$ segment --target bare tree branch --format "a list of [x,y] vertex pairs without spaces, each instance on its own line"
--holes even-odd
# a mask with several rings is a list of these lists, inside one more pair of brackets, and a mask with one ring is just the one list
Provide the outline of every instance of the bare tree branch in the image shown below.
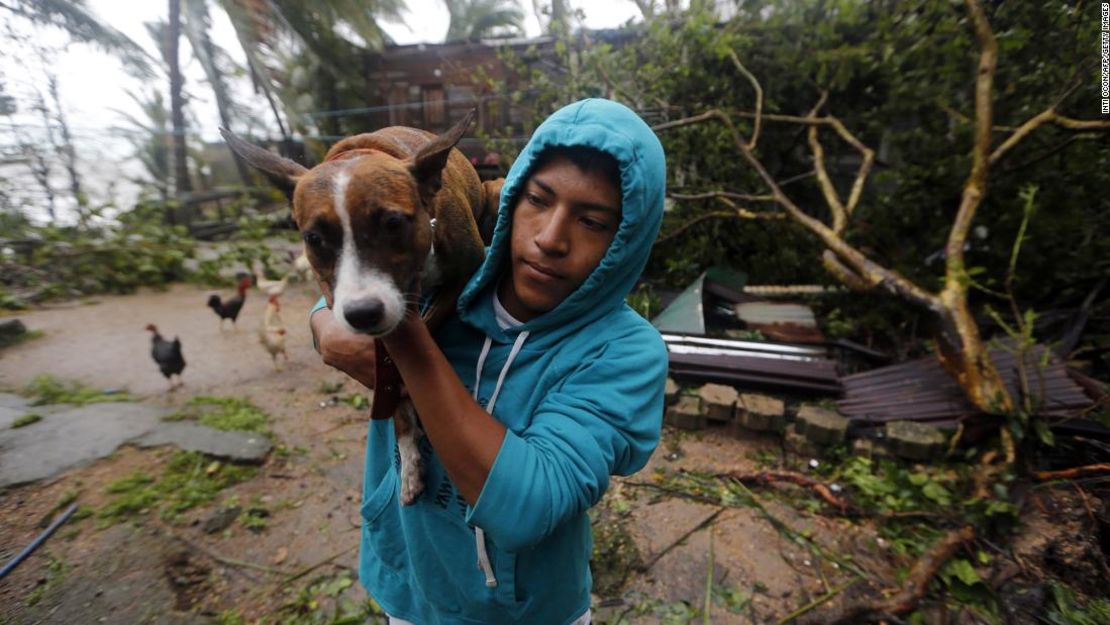
[[731,199],[745,201],[775,201],[774,197],[770,195],[756,195],[725,191],[710,191],[696,194],[687,194],[671,192],[667,192],[667,197],[677,200],[697,200],[712,199],[720,197],[725,197]]
[[[789,216],[819,237],[825,245],[830,250],[865,283],[880,285],[928,309],[940,311],[942,307],[937,296],[921,288],[897,272],[876,264],[846,242],[825,224],[801,210],[785,193],[759,160],[747,146],[729,117],[717,108],[701,114],[656,125],[652,129],[660,131],[716,120],[725,125],[736,147],[747,162],[753,167],[770,190],[776,202],[785,209]],[[805,124],[828,123],[828,119],[788,116],[768,115],[764,118]]]
[[[818,137],[818,125],[809,125],[807,136],[813,155],[815,172],[820,188],[833,217],[833,230],[838,236],[843,234],[847,221],[846,211],[828,174],[825,162],[825,153]],[[823,90],[820,99],[807,116],[814,119],[817,113],[827,100],[828,92]]]
[[718,200],[729,206],[730,210],[714,211],[700,215],[682,224],[666,234],[660,234],[655,243],[664,243],[679,236],[697,224],[714,219],[783,219],[787,217],[784,213],[760,211],[754,211],[738,206],[726,197],[716,196]]
[[989,164],[994,165],[1014,147],[1040,126],[1048,123],[1052,123],[1070,130],[1110,130],[1110,120],[1079,120],[1062,116],[1055,112],[1054,108],[1049,108],[1030,119],[1017,128],[990,156]]
[[759,82],[743,65],[736,54],[734,50],[729,50],[729,54],[732,61],[739,72],[747,78],[754,88],[756,95],[756,108],[752,134],[747,147],[751,150],[755,149],[758,141],[761,125],[763,102],[763,91]]

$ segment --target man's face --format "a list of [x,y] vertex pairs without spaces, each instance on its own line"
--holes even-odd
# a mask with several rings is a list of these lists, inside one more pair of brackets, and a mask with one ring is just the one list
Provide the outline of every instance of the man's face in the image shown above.
[[524,322],[553,309],[586,280],[605,254],[621,222],[621,190],[599,172],[582,170],[566,157],[555,157],[534,171],[518,195],[513,211],[511,234],[511,271],[508,279],[502,281],[498,293],[502,304],[513,317]]

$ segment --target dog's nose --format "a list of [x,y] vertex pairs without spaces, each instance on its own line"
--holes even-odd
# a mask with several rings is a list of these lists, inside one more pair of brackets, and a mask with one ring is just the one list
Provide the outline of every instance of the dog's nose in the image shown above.
[[365,332],[369,332],[379,326],[384,314],[384,306],[380,299],[370,298],[356,301],[345,307],[343,314],[349,324],[356,329]]

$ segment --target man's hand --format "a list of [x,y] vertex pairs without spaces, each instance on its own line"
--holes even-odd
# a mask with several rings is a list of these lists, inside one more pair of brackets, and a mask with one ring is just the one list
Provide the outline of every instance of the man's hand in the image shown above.
[[310,325],[324,363],[345,373],[368,388],[373,389],[375,381],[375,354],[374,339],[367,335],[350,332],[337,321],[330,309],[324,308],[313,314],[310,319]]

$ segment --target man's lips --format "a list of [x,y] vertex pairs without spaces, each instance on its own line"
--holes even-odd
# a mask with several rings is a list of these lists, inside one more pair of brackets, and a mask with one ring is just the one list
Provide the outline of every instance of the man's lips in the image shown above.
[[522,260],[523,263],[537,272],[553,279],[564,279],[564,276],[555,270],[551,268],[541,264],[527,260]]

